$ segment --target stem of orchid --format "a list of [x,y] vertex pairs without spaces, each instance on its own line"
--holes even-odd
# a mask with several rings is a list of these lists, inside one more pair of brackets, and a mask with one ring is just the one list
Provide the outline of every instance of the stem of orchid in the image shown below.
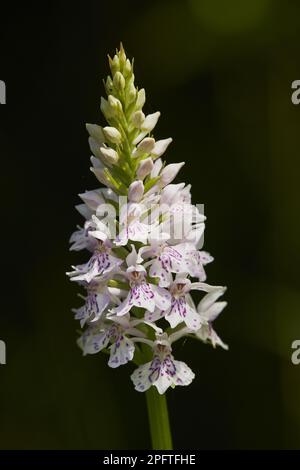
[[[151,386],[146,392],[146,397],[150,432],[153,450],[173,450],[172,442],[172,438],[169,419],[166,394],[159,394],[155,386]],[[141,349],[145,360],[152,360],[152,352],[147,344],[141,344]]]
[[152,445],[153,450],[172,450],[172,439],[169,420],[167,402],[166,398],[166,394],[160,395],[155,387],[151,386],[146,392],[146,396],[148,413]]

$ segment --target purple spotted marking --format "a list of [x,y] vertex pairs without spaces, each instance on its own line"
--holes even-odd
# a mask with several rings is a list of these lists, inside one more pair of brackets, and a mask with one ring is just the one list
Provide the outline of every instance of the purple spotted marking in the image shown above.
[[93,254],[93,255],[90,259],[87,266],[87,270],[89,271],[95,268],[97,268],[98,273],[100,274],[105,270],[106,270],[111,266],[110,257],[108,253],[104,252],[97,252]]
[[175,310],[178,311],[179,315],[183,318],[185,318],[187,313],[186,302],[185,297],[180,297],[176,299],[174,296],[172,299],[171,308],[170,312],[168,316]]
[[165,375],[170,377],[174,377],[176,374],[176,367],[174,363],[170,354],[167,354],[162,361],[158,355],[154,356],[154,357],[149,368],[150,373],[148,377],[151,384],[158,380],[159,376],[163,376]]
[[93,314],[97,315],[99,312],[99,306],[97,300],[97,294],[95,293],[89,293],[88,298],[87,296],[86,302],[84,307],[85,311],[85,314],[89,317],[93,315]]

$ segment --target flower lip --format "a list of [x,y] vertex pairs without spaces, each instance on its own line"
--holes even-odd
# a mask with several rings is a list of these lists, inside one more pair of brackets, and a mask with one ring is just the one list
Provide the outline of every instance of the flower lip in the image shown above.
[[189,286],[190,282],[187,278],[186,280],[181,279],[176,281],[174,281],[170,289],[173,296],[176,298],[180,297],[186,294],[189,289]]

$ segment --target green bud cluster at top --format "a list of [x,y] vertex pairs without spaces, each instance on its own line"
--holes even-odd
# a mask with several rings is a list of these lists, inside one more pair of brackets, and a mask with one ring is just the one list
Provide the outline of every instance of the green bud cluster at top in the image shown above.
[[[133,61],[128,60],[122,45],[113,58],[109,57],[109,64],[112,76],[108,76],[104,84],[108,99],[101,98],[101,110],[109,126],[103,128],[93,124],[87,124],[87,128],[90,135],[90,145],[94,155],[101,160],[103,167],[103,179],[117,194],[127,195],[130,184],[137,178],[136,173],[141,161],[149,157],[154,139],[145,139],[137,149],[136,144],[150,132],[148,124],[142,109],[145,102],[145,90],[137,88],[134,83]],[[157,182],[158,178],[147,176],[144,181],[145,193]],[[151,157],[155,159],[155,154]]]

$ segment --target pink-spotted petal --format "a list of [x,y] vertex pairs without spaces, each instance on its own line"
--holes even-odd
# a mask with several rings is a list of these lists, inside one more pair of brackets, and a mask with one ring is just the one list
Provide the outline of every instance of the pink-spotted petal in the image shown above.
[[110,358],[108,362],[108,365],[113,368],[116,368],[120,366],[125,364],[133,359],[134,352],[135,348],[134,343],[123,335],[120,335],[110,348]]

